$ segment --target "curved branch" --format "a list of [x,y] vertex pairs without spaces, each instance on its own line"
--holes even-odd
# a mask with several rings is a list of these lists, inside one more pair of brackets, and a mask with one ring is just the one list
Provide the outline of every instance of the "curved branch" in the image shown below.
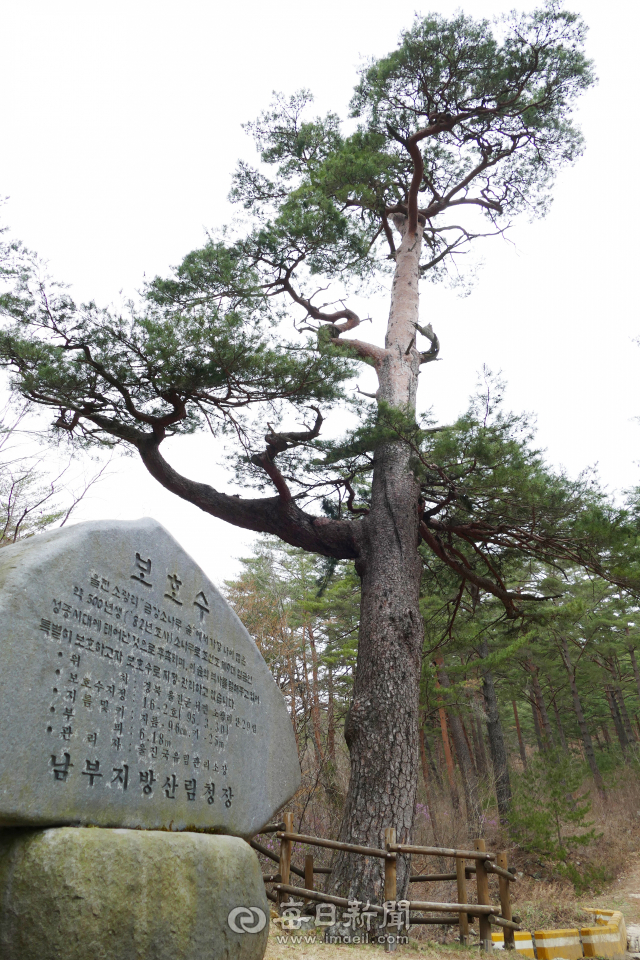
[[270,427],[270,431],[264,436],[268,446],[264,452],[251,457],[251,462],[265,470],[277,489],[280,497],[284,502],[292,501],[292,495],[284,478],[274,462],[277,455],[312,439],[318,436],[323,420],[320,410],[316,407],[311,407],[316,413],[316,420],[313,428],[303,431],[296,431],[277,433]]
[[207,484],[188,479],[177,472],[163,457],[157,439],[148,436],[137,445],[141,459],[149,473],[166,489],[212,516],[238,527],[260,533],[274,535],[295,547],[336,559],[357,559],[360,552],[359,524],[346,520],[334,520],[314,517],[301,510],[292,499],[287,501],[280,497],[247,499],[222,493]]
[[[307,310],[308,315],[312,318],[331,325],[341,333],[357,327],[361,322],[357,314],[350,309],[345,307],[341,310],[330,313],[325,312],[314,306],[310,299],[305,298],[295,290],[290,281],[290,272],[278,282],[292,299]],[[340,323],[341,319],[345,322]]]
[[374,365],[377,366],[382,363],[388,353],[386,349],[370,343],[358,340],[349,339],[345,340],[338,338],[333,338],[329,341],[336,346],[344,347],[347,346],[352,347],[357,354],[364,359],[369,359],[374,361]]
[[425,328],[416,322],[415,327],[424,337],[430,341],[431,346],[428,351],[420,353],[420,364],[435,361],[438,357],[440,346],[439,340],[432,327],[430,322]]

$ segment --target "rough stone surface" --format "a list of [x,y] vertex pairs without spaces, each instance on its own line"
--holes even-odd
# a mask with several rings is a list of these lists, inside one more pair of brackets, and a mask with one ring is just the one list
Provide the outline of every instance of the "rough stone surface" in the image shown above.
[[[261,960],[266,947],[269,911],[258,861],[250,846],[238,838],[189,833],[67,828],[43,830],[16,829],[0,831],[0,958],[6,960],[204,960]],[[228,913],[237,906],[258,907],[268,920],[258,933],[234,933],[228,925]]]
[[158,522],[147,519],[133,522],[102,521],[86,523],[39,536],[0,551],[0,703],[3,717],[0,744],[0,826],[90,824],[99,826],[183,829],[204,828],[245,837],[257,832],[294,793],[301,779],[295,741],[285,703],[258,649],[235,614],[203,572]]

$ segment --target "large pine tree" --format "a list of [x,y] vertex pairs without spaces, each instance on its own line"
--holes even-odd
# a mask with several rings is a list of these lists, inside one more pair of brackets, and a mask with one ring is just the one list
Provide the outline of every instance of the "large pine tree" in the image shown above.
[[[346,135],[336,114],[308,120],[309,94],[280,99],[251,126],[260,154],[260,167],[239,164],[231,197],[245,208],[247,223],[190,253],[170,277],[153,281],[125,316],[73,302],[65,290],[49,283],[36,260],[20,247],[4,247],[7,288],[0,305],[7,322],[0,341],[0,360],[14,371],[15,390],[54,411],[54,427],[79,445],[124,444],[137,451],[148,471],[167,489],[215,517],[336,560],[354,560],[363,587],[354,700],[344,729],[351,757],[351,777],[341,839],[380,847],[383,828],[394,824],[403,843],[411,839],[418,772],[418,702],[423,632],[419,603],[422,541],[465,583],[494,594],[514,616],[522,600],[490,561],[491,550],[523,548],[581,558],[562,540],[553,540],[541,513],[515,510],[497,494],[489,517],[465,495],[462,471],[447,472],[429,456],[433,434],[417,421],[416,404],[420,372],[438,356],[439,342],[431,322],[419,319],[420,278],[438,278],[477,236],[502,233],[516,214],[544,215],[556,171],[579,156],[583,143],[569,116],[577,96],[594,81],[591,66],[583,54],[584,24],[552,0],[540,10],[503,19],[496,26],[459,14],[449,21],[435,15],[416,20],[391,54],[364,67],[350,107],[358,129]],[[239,483],[268,490],[265,495],[236,496],[184,476],[161,454],[165,438],[205,428],[236,442]],[[371,406],[357,408],[362,422],[341,445],[319,440],[324,416],[346,400],[345,385],[359,362],[373,367],[379,383]],[[350,288],[393,274],[385,344],[367,343],[354,335],[362,320],[347,303]],[[380,863],[344,856],[337,859],[331,886],[352,898],[381,900]],[[302,430],[288,426],[311,406],[314,421]],[[321,305],[317,289],[337,289],[334,305]],[[291,342],[282,331],[289,315],[301,336]],[[406,890],[407,863],[399,862],[398,890]]]

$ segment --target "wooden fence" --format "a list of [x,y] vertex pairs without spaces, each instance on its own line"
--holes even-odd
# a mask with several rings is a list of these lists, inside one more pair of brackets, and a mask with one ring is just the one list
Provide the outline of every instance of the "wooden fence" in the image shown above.
[[[331,874],[331,868],[314,865],[313,854],[305,855],[304,868],[292,864],[293,845],[297,843],[383,859],[385,872],[384,901],[396,901],[396,864],[398,855],[404,855],[454,859],[456,872],[409,875],[411,883],[457,880],[457,903],[408,900],[409,926],[420,924],[459,925],[461,944],[469,942],[469,925],[477,918],[479,923],[480,949],[492,949],[491,924],[503,928],[505,949],[514,949],[514,931],[519,931],[518,919],[512,916],[509,884],[517,879],[509,868],[506,853],[493,854],[486,851],[485,840],[475,840],[473,850],[410,845],[396,843],[396,830],[392,827],[385,829],[385,848],[374,848],[295,833],[293,826],[293,813],[284,813],[283,822],[265,827],[261,834],[275,834],[280,842],[279,856],[254,838],[249,842],[255,850],[278,864],[278,873],[262,875],[265,883],[275,885],[266,895],[275,902],[281,903],[286,895],[299,897],[305,900],[348,907],[348,899],[330,895],[315,889],[314,876]],[[497,874],[500,905],[490,904],[489,874]],[[475,877],[476,901],[470,901],[468,882]],[[368,906],[370,913],[384,915],[383,905]],[[303,886],[290,883],[292,873],[303,881]],[[387,930],[392,935],[398,933],[398,927]]]

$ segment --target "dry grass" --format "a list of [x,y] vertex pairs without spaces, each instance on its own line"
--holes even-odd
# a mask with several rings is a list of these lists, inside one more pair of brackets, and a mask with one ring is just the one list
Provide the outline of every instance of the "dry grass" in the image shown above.
[[578,900],[571,884],[564,882],[537,882],[523,877],[516,885],[518,888],[512,899],[514,913],[521,918],[521,925],[523,929],[531,931],[558,928],[572,928],[585,925],[587,919],[582,907],[584,899]]

